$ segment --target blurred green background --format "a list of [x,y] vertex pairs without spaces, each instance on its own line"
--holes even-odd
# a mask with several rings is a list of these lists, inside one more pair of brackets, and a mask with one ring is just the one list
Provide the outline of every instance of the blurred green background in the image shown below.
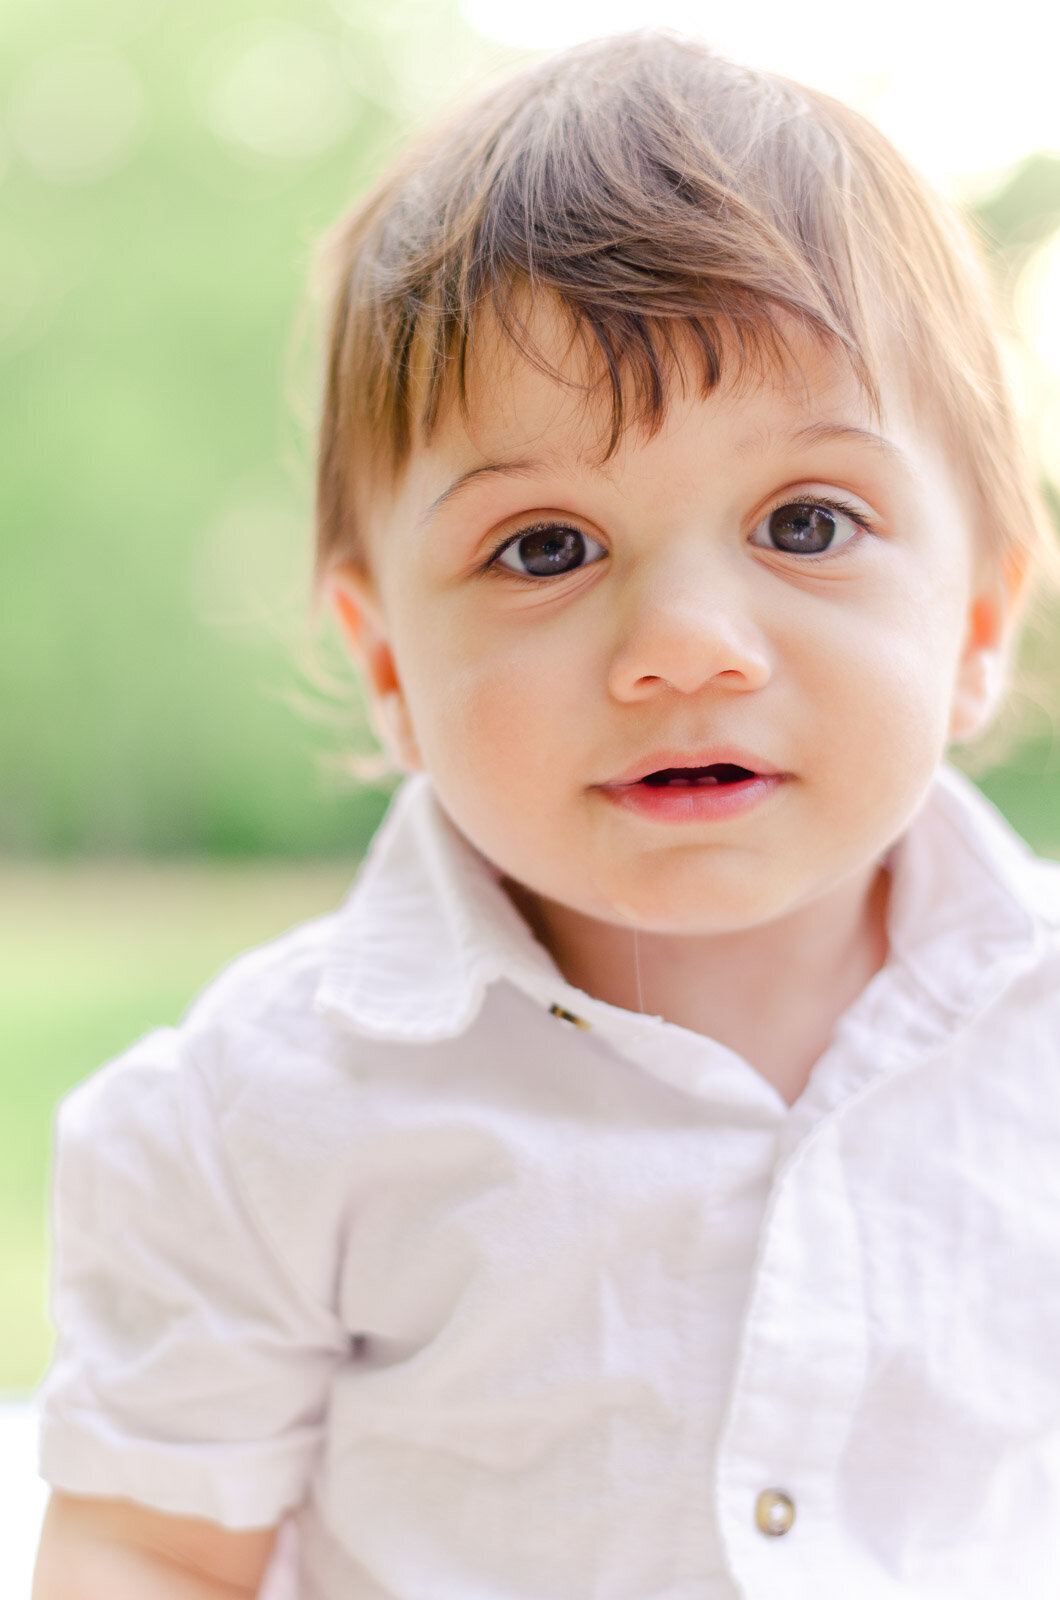
[[[510,60],[463,24],[455,0],[269,0],[9,0],[0,13],[0,1253],[0,1391],[30,1388],[46,1360],[43,1203],[50,1112],[61,1092],[151,1024],[175,1020],[192,994],[231,954],[338,899],[385,804],[386,793],[343,776],[340,755],[364,737],[356,693],[309,622],[309,518],[315,349],[307,279],[318,237],[427,110]],[[1060,223],[1060,160],[1043,154],[1027,160],[979,205],[1005,295]],[[1060,773],[1052,760],[1052,721],[1032,695],[1017,705],[1023,742],[982,784],[1039,849],[1060,854]],[[1030,645],[1039,679],[1055,675],[1055,651],[1044,632]]]

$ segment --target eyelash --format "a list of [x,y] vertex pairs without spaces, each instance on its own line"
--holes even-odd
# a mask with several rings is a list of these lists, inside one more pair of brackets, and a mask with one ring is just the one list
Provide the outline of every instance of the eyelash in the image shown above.
[[[518,543],[524,538],[535,533],[552,532],[571,532],[586,537],[585,531],[574,523],[546,518],[521,527],[501,541],[486,559],[480,570],[486,571],[499,565],[499,557],[507,550]],[[531,575],[522,575],[508,569],[503,569],[512,577],[524,576],[529,582],[550,580],[534,579]]]
[[[814,495],[801,499],[797,495],[780,497],[764,511],[756,527],[766,520],[776,511],[787,505],[804,505],[838,513],[846,517],[863,533],[871,533],[873,529],[868,517],[855,506],[837,497]],[[488,556],[482,566],[484,572],[496,568],[503,553],[529,535],[540,532],[571,532],[586,535],[576,524],[546,519],[522,527],[499,543]],[[800,555],[795,558],[801,564],[822,562],[834,558],[845,551],[855,540],[849,540],[835,550]],[[524,576],[528,582],[553,581],[510,572],[512,577]],[[791,553],[777,550],[777,554]]]
[[[810,493],[803,499],[797,494],[781,496],[764,511],[756,527],[766,520],[776,511],[788,505],[803,505],[839,513],[849,519],[858,529],[861,534],[871,534],[874,530],[872,521],[865,512],[838,497]],[[861,540],[852,538],[833,550],[827,549],[821,552],[799,555],[795,558],[799,564],[819,563],[838,557]],[[775,554],[788,554],[792,553],[777,550]]]

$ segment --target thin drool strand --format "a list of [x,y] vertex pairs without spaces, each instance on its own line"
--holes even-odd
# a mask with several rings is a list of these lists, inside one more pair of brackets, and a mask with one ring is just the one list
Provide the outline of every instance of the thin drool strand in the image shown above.
[[633,931],[633,942],[635,977],[638,1005],[638,1009],[641,1015],[645,1015],[640,957],[639,952],[639,930],[634,926]]

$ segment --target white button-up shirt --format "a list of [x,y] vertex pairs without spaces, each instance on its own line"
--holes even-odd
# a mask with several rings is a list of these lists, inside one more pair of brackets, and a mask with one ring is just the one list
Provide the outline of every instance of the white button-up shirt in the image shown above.
[[121,1496],[239,1527],[269,1524],[298,1508],[304,1600],[1055,1600],[1060,1582],[1060,868],[1036,862],[964,780],[945,772],[892,859],[891,958],[846,1014],[792,1108],[739,1055],[696,1033],[604,1004],[568,986],[508,901],[493,872],[446,821],[425,779],[405,785],[345,908],[235,963],[175,1030],[157,1031],[74,1093],[62,1108],[57,1168],[57,1358],[45,1392],[43,1475],[67,1491]]

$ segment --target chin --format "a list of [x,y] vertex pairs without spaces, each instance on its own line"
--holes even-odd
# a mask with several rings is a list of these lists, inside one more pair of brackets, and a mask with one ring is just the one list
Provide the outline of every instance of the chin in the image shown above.
[[788,907],[774,898],[749,897],[745,891],[723,893],[712,887],[690,892],[687,880],[669,892],[658,884],[647,886],[639,893],[629,888],[612,896],[604,909],[593,912],[610,922],[646,933],[684,937],[705,937],[739,933],[772,921],[781,916]]

